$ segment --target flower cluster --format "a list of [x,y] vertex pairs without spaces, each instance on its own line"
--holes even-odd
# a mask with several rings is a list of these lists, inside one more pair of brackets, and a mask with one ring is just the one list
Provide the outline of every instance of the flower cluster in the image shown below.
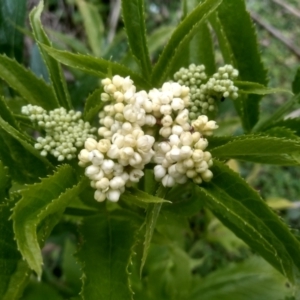
[[111,201],[118,201],[125,188],[139,181],[144,174],[145,165],[151,162],[158,163],[154,170],[155,178],[165,186],[171,187],[176,183],[184,183],[189,177],[199,184],[203,180],[209,181],[213,175],[208,169],[212,164],[210,153],[203,151],[208,144],[203,135],[210,135],[217,126],[214,121],[208,121],[207,116],[201,116],[190,125],[188,108],[189,104],[189,88],[178,83],[170,82],[165,83],[160,89],[153,89],[148,92],[144,91],[137,92],[132,80],[128,77],[124,78],[117,75],[111,79],[105,78],[102,82],[104,91],[101,95],[101,100],[106,103],[105,108],[99,113],[100,125],[97,133],[103,138],[98,141],[91,138],[87,140],[79,155],[79,165],[86,167],[85,174],[90,178],[92,187],[96,189],[94,196],[97,201],[103,201],[107,199]]
[[92,128],[88,122],[84,122],[81,118],[81,112],[76,112],[72,110],[67,112],[65,108],[58,108],[48,112],[41,107],[32,105],[22,106],[22,113],[29,116],[32,121],[37,123],[39,127],[45,130],[45,137],[38,137],[35,146],[36,149],[41,150],[41,155],[45,156],[49,153],[58,158],[58,161],[62,161],[65,159],[69,160],[76,157],[77,148],[81,148],[86,140],[91,137],[94,137],[93,133],[96,131],[96,128]]
[[196,66],[195,64],[191,64],[188,69],[182,68],[174,74],[174,79],[180,84],[184,84],[190,88],[190,96],[191,104],[189,110],[189,119],[194,120],[200,115],[216,110],[216,103],[219,99],[230,97],[235,100],[238,96],[238,88],[234,86],[233,80],[237,78],[239,72],[230,65],[226,65],[219,68],[217,72],[211,77],[209,79],[205,72],[205,65]]

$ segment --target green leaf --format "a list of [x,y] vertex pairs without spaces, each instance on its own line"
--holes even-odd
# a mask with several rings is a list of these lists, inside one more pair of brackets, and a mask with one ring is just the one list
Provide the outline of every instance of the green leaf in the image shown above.
[[296,141],[300,142],[300,140],[298,136],[294,133],[294,131],[288,128],[284,127],[272,127],[272,128],[265,131],[264,134],[268,136],[278,137],[280,138],[284,138],[292,140],[296,140]]
[[92,4],[82,0],[76,0],[76,3],[80,11],[82,17],[85,30],[87,37],[88,43],[94,55],[100,57],[103,52],[104,52],[102,39],[104,39],[104,25],[100,15],[96,6]]
[[234,172],[220,162],[215,161],[214,165],[211,169],[214,175],[213,180],[204,186],[198,187],[202,198],[206,205],[222,222],[226,226],[231,230],[291,281],[294,282],[299,279],[300,258],[297,254],[300,249],[300,243],[285,224],[278,217],[249,185]]
[[199,26],[198,31],[192,39],[189,46],[190,54],[190,63],[194,63],[197,65],[204,64],[206,73],[210,76],[214,74],[216,70],[214,51],[213,43],[211,34],[207,23],[205,22]]
[[267,129],[275,127],[281,127],[288,128],[293,131],[299,136],[300,136],[300,118],[291,118],[289,119],[281,120],[274,123],[273,124],[273,125],[265,129]]
[[14,60],[9,58],[4,55],[0,55],[0,78],[7,82],[8,85],[14,89],[24,98],[30,103],[34,105],[37,105],[49,110],[58,107],[58,103],[51,87],[47,85],[44,81],[36,77],[28,70]]
[[181,57],[185,57],[183,51],[202,23],[220,4],[223,0],[206,0],[203,4],[199,4],[177,27],[174,31],[170,39],[166,45],[153,70],[152,77],[152,81],[153,85],[157,86],[161,85],[166,78],[170,75],[169,73],[172,68],[172,64],[176,63],[176,61]]
[[279,88],[269,88],[261,84],[255,82],[241,81],[234,81],[234,85],[239,88],[239,93],[252,94],[260,95],[264,95],[278,93],[287,93],[292,94],[292,92],[288,90]]
[[269,265],[260,258],[256,257],[252,257],[240,263],[231,263],[220,269],[211,273],[201,280],[196,279],[189,300],[210,300],[214,299],[231,300],[246,300],[269,299],[282,299],[287,295],[291,295],[292,293],[291,289],[286,284],[286,279]]
[[[249,14],[246,10],[245,1],[243,0],[238,0],[234,1],[223,1],[218,10],[218,15],[224,32],[230,45],[234,59],[235,66],[239,71],[239,76],[241,80],[255,82],[265,85],[267,84],[267,73],[262,64],[258,47],[255,30]],[[243,126],[246,131],[250,131],[257,122],[259,117],[259,104],[261,97],[256,95],[251,95],[247,96],[241,97],[234,102],[238,110],[238,112],[242,120]]]
[[103,92],[103,89],[97,89],[91,94],[90,94],[86,100],[84,110],[83,116],[84,120],[89,122],[91,123],[96,114],[101,110],[104,105],[104,103],[102,102],[100,97],[102,92]]
[[19,63],[23,58],[23,36],[21,32],[17,30],[16,26],[24,27],[26,12],[26,1],[22,0],[16,0],[12,1],[8,0],[2,0],[0,4],[0,53],[7,53],[5,54],[11,57],[15,57]]
[[217,12],[215,12],[209,17],[209,21],[215,33],[218,40],[218,44],[222,54],[225,65],[226,64],[236,65],[234,56],[229,42]]
[[5,101],[4,97],[0,97],[0,117],[11,126],[17,130],[20,130],[19,124],[18,124],[13,115],[13,113],[12,113],[7,105],[6,101]]
[[32,146],[29,142],[29,138],[23,134],[18,131],[13,127],[6,122],[0,117],[0,128],[1,128],[5,131],[12,137],[18,141],[26,150],[37,158],[45,164],[46,166],[51,167],[52,167],[52,165],[45,157],[41,156],[39,151]]
[[[26,262],[22,261],[21,256],[17,248],[16,241],[14,240],[14,236],[12,226],[12,222],[9,218],[11,214],[11,208],[8,203],[4,203],[2,198],[1,200],[0,209],[0,263],[1,267],[0,278],[0,298],[3,300],[19,299],[23,291],[24,286],[27,284],[30,275],[30,271],[28,266]],[[1,187],[0,193],[4,193],[2,179],[1,182]],[[0,177],[2,177],[3,168],[0,172]],[[8,188],[9,184],[5,186]]]
[[127,189],[121,196],[121,199],[128,202],[128,203],[132,203],[142,207],[147,207],[147,204],[159,204],[165,202],[171,203],[171,202],[162,198],[155,196],[153,196],[138,189],[134,188],[129,188],[131,189]]
[[52,46],[42,26],[40,18],[43,10],[44,5],[43,0],[41,0],[38,6],[34,8],[31,12],[29,17],[31,26],[32,27],[35,39],[38,44],[43,58],[46,64],[51,81],[58,101],[61,105],[67,109],[71,109],[72,106],[65,79],[60,66],[57,61],[47,54],[47,53],[44,49],[40,47],[40,43],[44,44],[48,46]]
[[300,142],[290,139],[273,137],[269,136],[255,135],[247,135],[243,136],[234,138],[229,142],[225,144],[210,150],[211,154],[215,157],[222,159],[227,159],[231,158],[248,161],[257,162],[259,163],[291,165],[300,164],[293,158],[300,150]]
[[300,93],[298,93],[298,94],[294,96],[282,105],[268,118],[258,123],[257,124],[254,128],[253,132],[258,132],[263,130],[271,126],[278,121],[280,121],[283,117],[295,104],[299,103],[300,97]]
[[61,217],[66,207],[79,192],[82,183],[77,184],[77,180],[76,175],[73,170],[69,165],[63,165],[50,177],[42,179],[40,183],[31,185],[19,192],[22,197],[14,208],[12,217],[15,236],[19,250],[28,263],[31,269],[35,271],[40,278],[42,269],[42,258],[40,246],[44,241]]
[[149,35],[147,45],[148,43],[148,47],[150,54],[152,54],[164,46],[167,40],[169,40],[175,27],[173,26],[161,26],[156,29]]
[[82,266],[83,276],[83,285],[81,295],[84,299],[114,300],[125,299],[132,299],[132,292],[131,292],[128,279],[129,275],[127,270],[131,257],[131,248],[135,241],[135,234],[137,227],[133,219],[125,214],[120,213],[119,215],[106,213],[84,218],[80,230],[83,240],[83,244],[77,254],[79,261]]
[[298,67],[295,77],[292,83],[292,90],[294,94],[299,94],[300,92],[300,67]]
[[151,63],[148,50],[146,36],[145,19],[144,4],[144,0],[122,0],[122,12],[125,28],[127,35],[129,43],[130,48],[132,53],[140,64],[142,73],[146,80],[149,80],[151,75]]
[[149,83],[143,79],[140,75],[131,71],[131,70],[120,64],[103,59],[81,54],[75,54],[64,51],[62,51],[49,47],[45,45],[41,45],[48,53],[50,55],[63,64],[64,64],[73,68],[79,69],[89,74],[102,78],[109,76],[109,74],[117,74],[124,77],[129,76],[134,81],[135,85],[145,89],[150,87]]

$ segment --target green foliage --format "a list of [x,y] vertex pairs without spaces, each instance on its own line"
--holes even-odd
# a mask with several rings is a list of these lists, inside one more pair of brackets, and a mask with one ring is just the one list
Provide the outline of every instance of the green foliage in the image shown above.
[[[252,163],[299,167],[300,161],[300,118],[284,118],[299,102],[299,68],[292,84],[292,92],[281,87],[267,88],[267,73],[262,63],[254,28],[244,0],[230,1],[226,0],[182,1],[182,21],[177,23],[178,11],[171,11],[173,22],[154,25],[163,21],[146,19],[160,6],[152,2],[145,4],[143,0],[123,0],[121,4],[124,29],[108,27],[104,18],[107,6],[91,0],[75,0],[65,4],[75,15],[63,11],[63,18],[71,20],[71,28],[80,19],[84,26],[75,33],[88,39],[80,41],[66,33],[46,30],[61,43],[52,45],[41,22],[42,11],[47,8],[42,1],[28,14],[35,44],[30,54],[33,73],[20,63],[22,47],[18,30],[24,32],[24,2],[3,0],[0,5],[0,86],[0,299],[103,299],[168,300],[233,299],[237,300],[260,299],[280,300],[298,296],[300,263],[299,255],[300,247],[299,237],[267,204],[251,186],[260,189],[263,181],[252,179],[260,174],[256,165],[247,177],[248,183],[223,163],[228,160],[232,168],[246,174]],[[195,184],[193,180],[167,188],[156,182],[155,164],[152,160],[144,170],[145,175],[139,182],[126,187],[118,202],[110,201],[99,203],[94,200],[94,186],[102,179],[93,181],[91,188],[76,159],[64,163],[42,156],[34,146],[34,138],[45,135],[41,125],[32,125],[28,117],[21,116],[20,107],[26,104],[38,105],[49,111],[59,107],[82,109],[84,121],[96,124],[99,114],[107,103],[116,110],[121,108],[106,98],[108,91],[100,85],[102,79],[116,75],[127,77],[134,81],[137,91],[158,88],[173,78],[175,72],[191,63],[205,65],[207,74],[211,77],[222,61],[239,70],[239,77],[234,83],[240,96],[234,100],[220,95],[215,113],[220,135],[212,138],[207,130],[208,149],[213,159],[213,167],[207,159],[213,178],[209,181],[211,173],[198,172],[201,184]],[[268,95],[277,99],[279,93],[289,93],[291,97],[270,116],[259,115],[259,105],[263,96]],[[163,118],[153,113],[155,126],[145,128],[155,139]],[[96,152],[92,139],[84,146],[94,148],[94,152],[73,153],[88,160],[95,159]],[[67,84],[60,63],[71,69],[66,72],[74,82]],[[111,44],[105,32],[116,33],[115,40]],[[3,23],[3,17],[10,4],[12,9],[6,17],[12,20]],[[194,122],[187,130],[201,132]],[[288,191],[285,185],[278,184],[277,191]],[[288,204],[284,209],[295,209],[298,203]],[[282,180],[282,175],[273,173],[275,180]],[[284,219],[290,221],[289,213],[282,212]],[[49,79],[50,85],[33,74]],[[265,261],[254,256],[252,251],[263,257]],[[82,54],[65,51],[66,47]],[[148,37],[149,27],[155,27]],[[239,164],[236,160],[248,162]]]

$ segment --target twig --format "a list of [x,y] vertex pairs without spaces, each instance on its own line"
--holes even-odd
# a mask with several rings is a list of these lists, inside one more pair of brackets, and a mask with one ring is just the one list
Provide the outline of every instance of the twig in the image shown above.
[[299,10],[292,6],[286,3],[281,1],[282,0],[271,0],[274,2],[285,9],[287,11],[291,14],[299,18],[300,18],[300,10]]
[[256,14],[252,12],[251,13],[251,18],[264,29],[266,30],[272,35],[284,44],[285,44],[288,49],[295,55],[296,55],[299,60],[300,58],[300,49],[295,46],[291,40],[284,37],[279,30],[278,30],[264,21]]

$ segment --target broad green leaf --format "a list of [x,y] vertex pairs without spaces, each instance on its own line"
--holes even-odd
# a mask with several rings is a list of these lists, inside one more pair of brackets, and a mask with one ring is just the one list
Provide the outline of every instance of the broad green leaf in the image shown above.
[[189,300],[210,300],[214,299],[231,300],[247,300],[270,299],[284,299],[285,296],[292,294],[292,290],[286,285],[286,278],[275,270],[260,258],[256,257],[252,257],[240,263],[231,263],[220,269],[211,273],[201,280],[195,279]]
[[0,78],[7,82],[8,85],[14,89],[24,98],[31,104],[40,106],[46,109],[53,109],[58,107],[58,103],[51,87],[42,80],[36,77],[28,70],[14,60],[9,58],[4,55],[0,55]]
[[130,288],[127,269],[131,259],[131,248],[135,242],[135,236],[137,227],[133,219],[126,215],[122,216],[122,210],[118,215],[108,213],[84,218],[80,230],[83,242],[77,254],[79,261],[82,266],[83,276],[82,275],[83,285],[81,295],[83,299],[115,300],[124,299],[132,299],[132,293]]
[[222,23],[221,23],[217,12],[215,12],[209,17],[209,21],[216,35],[218,42],[219,47],[223,57],[224,63],[227,64],[236,65],[234,56],[230,44],[223,28]]
[[19,142],[9,134],[0,128],[0,158],[5,166],[8,167],[9,173],[13,180],[20,183],[31,183],[36,181],[40,177],[46,176],[48,172],[47,166],[38,158],[29,152],[24,148],[20,142]]
[[227,159],[231,158],[261,163],[291,165],[298,164],[296,160],[292,157],[300,152],[300,142],[296,140],[290,139],[273,137],[269,136],[255,135],[247,135],[245,136],[237,137],[233,139],[225,144],[210,150],[211,154],[215,157],[222,159]]
[[273,211],[269,209],[267,205],[253,189],[242,179],[234,172],[220,162],[215,161],[214,165],[211,169],[214,175],[213,180],[209,183],[198,187],[201,198],[205,204],[222,222],[226,226],[283,274],[292,282],[299,280],[300,257],[298,255],[300,248],[300,243],[288,228]]
[[45,45],[41,45],[48,53],[50,55],[63,64],[73,68],[82,70],[82,71],[95,76],[102,78],[110,76],[111,72],[113,75],[117,74],[124,77],[130,76],[136,85],[145,89],[150,87],[149,83],[143,79],[140,75],[131,71],[131,70],[120,64],[103,59],[81,54],[75,54],[64,51],[62,51],[49,47]]
[[61,217],[66,207],[79,192],[81,187],[81,183],[77,184],[77,180],[76,175],[73,170],[69,165],[63,165],[50,177],[42,179],[40,183],[33,184],[24,189],[19,192],[22,197],[14,208],[12,217],[15,236],[19,250],[24,258],[28,263],[31,269],[35,271],[40,278],[42,270],[42,258],[40,246]]
[[206,73],[210,76],[214,74],[216,69],[213,43],[211,34],[207,23],[203,22],[199,27],[198,32],[194,36],[191,41],[189,46],[190,56],[190,63],[194,63],[197,65],[204,64]]
[[265,129],[267,129],[275,127],[281,127],[288,128],[293,131],[299,136],[300,136],[300,118],[292,118],[287,119],[275,122],[273,125]]
[[264,95],[278,93],[287,93],[292,94],[291,91],[285,89],[277,88],[269,88],[261,84],[255,82],[241,81],[234,81],[234,85],[239,88],[239,93],[252,94],[260,95]]
[[4,53],[10,57],[14,57],[18,62],[22,61],[23,57],[23,36],[21,32],[17,30],[16,26],[24,27],[26,12],[26,1],[22,0],[16,0],[12,1],[10,0],[2,0],[0,4],[0,53]]
[[61,300],[66,299],[62,296],[61,296],[57,288],[48,284],[41,282],[31,281],[27,287],[26,288],[23,295],[22,296],[22,300],[38,300],[42,299],[45,300]]
[[20,130],[19,124],[18,124],[13,115],[13,113],[12,113],[7,105],[6,101],[5,101],[4,97],[0,97],[0,117],[11,126],[17,130]]
[[44,157],[40,155],[40,152],[36,149],[29,143],[29,139],[23,134],[16,130],[16,129],[6,122],[0,117],[0,128],[2,129],[12,137],[16,140],[29,152],[45,164],[46,166],[51,167],[52,167],[51,163]]
[[39,78],[45,79],[44,80],[48,83],[46,84],[50,84],[50,80],[48,72],[46,65],[39,48],[37,44],[36,43],[31,47],[30,54],[30,62],[29,67],[32,72]]
[[297,136],[293,130],[285,127],[272,127],[272,128],[265,131],[264,134],[265,135],[275,137],[284,138],[292,140],[296,140],[296,141],[300,142],[300,140],[298,136]]
[[[239,71],[239,76],[241,80],[255,82],[265,85],[267,84],[267,74],[261,61],[254,27],[250,16],[246,9],[245,0],[237,0],[235,1],[223,1],[218,10],[218,16],[225,34],[230,45],[234,59],[235,66]],[[262,97],[255,95],[247,95],[235,100],[235,104],[242,121],[245,131],[250,131],[257,122],[259,117],[259,102]]]
[[127,189],[121,196],[121,200],[122,199],[128,202],[128,203],[132,203],[143,207],[147,207],[147,204],[159,204],[165,202],[171,203],[170,202],[170,201],[164,199],[156,196],[153,196],[138,189],[134,188],[129,188],[131,189]]
[[83,117],[85,121],[92,122],[93,119],[97,113],[101,110],[104,105],[104,103],[102,102],[100,97],[102,92],[103,92],[103,89],[97,89],[91,94],[90,94],[86,100],[84,110]]
[[140,64],[142,73],[146,80],[149,80],[151,75],[151,63],[147,44],[146,35],[145,19],[144,4],[144,0],[122,0],[122,14],[125,27],[131,51]]
[[275,123],[281,120],[282,120],[283,116],[296,104],[299,103],[300,97],[300,93],[298,93],[298,94],[294,96],[287,101],[282,105],[268,118],[258,123],[257,124],[254,128],[253,132],[258,132],[263,130],[271,126]]
[[152,77],[152,81],[153,85],[158,86],[163,83],[164,79],[165,81],[169,75],[170,70],[172,70],[172,64],[176,63],[176,59],[177,60],[185,55],[183,52],[186,46],[197,31],[199,27],[206,19],[220,4],[223,0],[206,0],[203,4],[199,4],[177,27],[174,31],[170,39],[166,45],[153,70]]
[[[3,300],[19,299],[23,291],[24,287],[29,280],[30,272],[29,268],[26,262],[22,260],[15,241],[12,226],[12,222],[9,218],[11,214],[11,208],[8,203],[4,203],[3,199],[1,199],[0,210],[0,265],[1,269],[0,276],[0,298]],[[5,192],[1,187],[0,193]]]
[[57,41],[54,44],[64,45],[64,48],[68,47],[73,51],[85,54],[89,53],[89,51],[85,44],[76,38],[70,35],[55,31],[49,28],[45,28],[46,31],[54,41]]
[[[58,101],[61,105],[67,109],[71,109],[72,105],[63,73],[59,64],[56,60],[49,56],[45,50],[39,46],[41,53],[46,64],[51,81]],[[38,6],[34,8],[31,12],[29,17],[31,26],[33,30],[34,36],[37,43],[41,43],[51,47],[51,44],[42,26],[40,18],[42,13],[44,4],[42,0],[41,0]]]
[[295,77],[292,83],[292,90],[294,94],[299,94],[300,92],[300,67],[298,67]]
[[173,26],[161,26],[156,29],[149,35],[147,44],[148,44],[149,53],[152,55],[153,53],[163,47],[165,44],[170,38],[175,27]]
[[104,31],[104,25],[100,15],[96,6],[83,0],[76,0],[76,3],[79,9],[80,13],[82,17],[86,35],[87,35],[88,43],[94,55],[100,57],[104,51],[103,47]]

